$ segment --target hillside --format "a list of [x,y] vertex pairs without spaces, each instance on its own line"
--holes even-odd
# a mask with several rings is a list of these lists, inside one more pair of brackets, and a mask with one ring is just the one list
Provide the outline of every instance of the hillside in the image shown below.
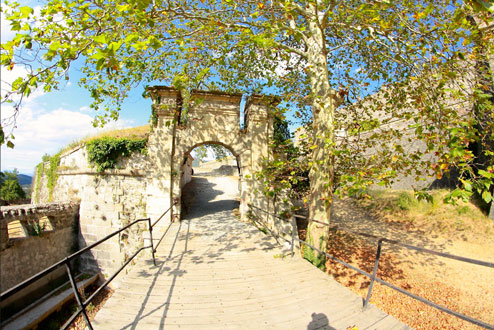
[[[442,190],[433,191],[433,202],[416,201],[411,191],[371,191],[372,198],[356,200],[349,198],[335,201],[331,221],[341,229],[331,231],[328,252],[340,259],[368,272],[372,272],[377,244],[376,240],[355,235],[348,232],[363,232],[438,251],[494,263],[494,221],[488,219],[475,203],[459,202],[455,205],[443,203],[448,191]],[[383,248],[378,271],[379,277],[395,285],[439,304],[489,323],[494,323],[494,306],[489,303],[494,295],[494,284],[492,280],[492,269],[406,249],[386,242]],[[437,310],[377,283],[372,293],[371,302],[383,310],[416,329],[480,329],[474,325]],[[326,265],[327,270],[335,279],[363,297],[366,297],[369,282],[367,278],[333,261],[328,261]]]
[[28,185],[30,186],[32,182],[32,176],[27,175],[23,174],[20,174],[16,177],[18,177],[19,183],[21,186]]

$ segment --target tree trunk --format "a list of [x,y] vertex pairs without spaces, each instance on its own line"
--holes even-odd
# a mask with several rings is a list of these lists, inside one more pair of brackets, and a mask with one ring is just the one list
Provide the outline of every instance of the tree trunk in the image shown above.
[[[312,93],[313,131],[313,145],[312,164],[309,175],[310,185],[310,197],[309,214],[310,218],[328,224],[330,223],[330,218],[332,199],[332,190],[334,174],[332,153],[334,134],[335,91],[331,88],[329,81],[324,36],[316,21],[309,23],[311,37],[307,40],[309,73]],[[328,235],[328,226],[312,222],[307,229],[307,242],[325,252],[327,251]],[[306,246],[304,250],[304,257],[320,268],[324,268],[326,256]]]

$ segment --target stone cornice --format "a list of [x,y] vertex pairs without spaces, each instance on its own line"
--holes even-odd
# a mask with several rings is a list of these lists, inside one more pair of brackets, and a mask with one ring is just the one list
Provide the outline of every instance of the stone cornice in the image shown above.
[[68,209],[78,208],[79,204],[71,202],[54,202],[56,203],[33,204],[27,204],[8,206],[4,206],[0,207],[0,218],[4,218],[10,216],[18,216],[43,212],[50,212]]

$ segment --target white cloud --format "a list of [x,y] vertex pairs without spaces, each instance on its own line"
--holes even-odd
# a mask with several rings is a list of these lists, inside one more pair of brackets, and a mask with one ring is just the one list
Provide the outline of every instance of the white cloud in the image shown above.
[[6,18],[4,12],[7,6],[2,1],[1,5],[2,7],[2,11],[0,14],[0,27],[1,29],[0,34],[1,42],[3,43],[7,41],[11,40],[14,38],[15,34],[16,33],[11,30],[10,22]]
[[[94,134],[95,134],[103,129],[94,128],[92,124],[93,117],[88,114],[60,108],[50,112],[41,109],[33,102],[28,106],[24,105],[20,112],[16,122],[17,128],[14,129],[13,133],[15,137],[13,141],[15,145],[14,149],[7,148],[4,144],[1,148],[1,166],[2,170],[11,170],[16,168],[22,173],[30,174],[34,172],[34,167],[40,162],[42,157],[45,153],[54,154],[69,143]],[[128,127],[133,123],[130,121],[124,121],[120,120],[109,124],[102,130]],[[10,131],[6,129],[6,134]],[[6,109],[8,112],[13,110]]]
[[[300,56],[297,54],[291,53],[289,58],[287,62],[287,60],[280,60],[276,62],[275,74],[280,77],[282,77],[289,73],[290,70],[300,70],[300,68],[305,68],[307,65],[305,61],[300,62]],[[299,65],[301,64],[302,66]]]

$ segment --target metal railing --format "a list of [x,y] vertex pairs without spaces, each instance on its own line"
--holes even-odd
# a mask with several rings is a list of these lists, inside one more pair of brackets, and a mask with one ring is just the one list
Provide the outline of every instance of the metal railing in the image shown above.
[[[59,267],[65,266],[74,295],[79,308],[66,322],[60,329],[67,329],[78,316],[82,313],[88,328],[92,330],[93,328],[86,311],[87,307],[90,303],[137,255],[145,249],[151,248],[152,253],[153,263],[156,267],[155,253],[157,247],[172,224],[171,220],[167,229],[156,246],[154,247],[152,232],[154,227],[172,208],[176,204],[172,204],[152,225],[150,218],[138,219],[92,244],[68,256],[62,260],[36,274],[15,286],[5,291],[0,294],[0,301],[3,301],[18,292],[47,275]],[[117,235],[140,222],[147,222],[150,238],[150,245],[139,248],[129,259],[125,261],[123,265],[114,273],[90,296],[84,300],[79,293],[72,269],[71,262],[76,258],[113,237]]]
[[[489,330],[494,330],[494,325],[486,323],[482,321],[452,310],[446,307],[433,302],[394,285],[377,277],[377,273],[383,244],[384,242],[421,252],[469,263],[487,267],[494,268],[494,263],[463,257],[419,247],[393,240],[365,233],[347,230],[335,225],[330,225],[326,223],[313,219],[304,216],[296,215],[291,216],[292,221],[275,214],[269,212],[250,204],[249,207],[256,209],[275,217],[285,222],[290,222],[292,227],[291,240],[291,256],[294,257],[294,242],[297,241],[308,246],[329,258],[371,279],[366,297],[363,303],[364,308],[368,305],[372,292],[374,284],[376,281],[395,290],[432,307]],[[369,238],[377,239],[377,250],[372,274],[369,273],[347,263],[308,243],[304,240],[299,239],[296,225],[295,218],[305,219],[309,220],[309,225],[312,222],[326,226],[330,229],[340,230],[352,234]]]

